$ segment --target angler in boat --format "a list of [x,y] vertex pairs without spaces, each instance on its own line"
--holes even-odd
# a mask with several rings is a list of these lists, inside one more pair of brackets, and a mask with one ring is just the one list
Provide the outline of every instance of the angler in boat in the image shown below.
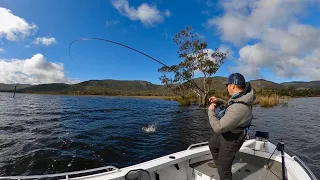
[[[231,180],[232,178],[231,166],[232,166],[236,154],[244,143],[247,132],[252,120],[252,107],[255,96],[253,90],[251,88],[249,83],[246,83],[244,76],[239,73],[234,73],[229,76],[228,81],[226,85],[228,92],[231,97],[228,102],[224,102],[221,100],[214,97],[208,98],[211,104],[208,109],[209,122],[214,132],[212,136],[209,141],[209,146],[214,162],[209,164],[209,166],[214,168],[217,167],[219,175],[221,180]],[[218,104],[221,108],[219,113],[215,114],[215,109]]]

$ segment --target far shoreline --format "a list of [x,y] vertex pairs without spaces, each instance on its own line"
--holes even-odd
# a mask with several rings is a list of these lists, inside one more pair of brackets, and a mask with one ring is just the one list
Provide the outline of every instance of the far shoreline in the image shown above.
[[[129,98],[133,98],[150,99],[169,99],[176,98],[179,96],[154,96],[156,95],[150,96],[132,95],[133,96],[129,95],[128,96],[124,95],[83,95],[69,94],[65,94],[47,93],[34,93],[20,92],[16,92],[16,95],[21,94],[25,94],[42,95],[46,95],[63,96],[73,96],[90,97],[112,97]],[[15,92],[8,92],[2,91],[1,93],[11,93],[13,94]]]

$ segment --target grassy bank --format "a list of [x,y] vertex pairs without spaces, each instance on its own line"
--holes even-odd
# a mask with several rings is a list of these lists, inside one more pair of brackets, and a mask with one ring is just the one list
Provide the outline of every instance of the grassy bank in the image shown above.
[[[285,96],[281,96],[274,94],[270,96],[265,96],[257,95],[254,104],[263,107],[267,108],[276,106],[281,105],[281,106],[286,105],[287,105],[290,98],[291,97]],[[156,99],[163,99],[167,101],[175,101],[179,103],[179,105],[184,106],[188,106],[196,101],[196,99],[189,97],[183,98],[176,96],[120,96],[123,97],[133,97],[137,98]],[[230,99],[229,98],[228,96],[219,96],[219,98],[226,100]]]
[[[281,96],[274,94],[270,96],[267,96],[257,95],[254,104],[265,108],[268,108],[280,105],[281,106],[287,105],[290,98],[291,97],[285,96]],[[169,101],[172,100],[178,102],[180,106],[188,106],[196,101],[195,100],[195,99],[188,98],[174,97],[169,97],[164,99]],[[215,96],[219,98],[227,101],[230,97],[226,96]]]
[[289,100],[289,97],[285,96],[281,96],[274,94],[270,96],[257,96],[256,101],[255,99],[255,104],[260,105],[262,107],[267,107],[265,108],[272,107],[279,105],[287,105]]

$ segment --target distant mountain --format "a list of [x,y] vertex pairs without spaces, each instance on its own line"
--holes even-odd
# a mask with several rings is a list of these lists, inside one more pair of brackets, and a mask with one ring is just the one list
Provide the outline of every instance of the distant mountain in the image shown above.
[[287,82],[280,84],[286,87],[293,87],[297,89],[320,89],[320,81],[316,81],[304,82],[298,81],[295,81],[291,82]]
[[[6,84],[0,83],[0,91],[14,91],[16,84]],[[18,84],[17,89],[17,90],[22,89],[33,86],[29,84]]]
[[53,83],[49,84],[44,84],[36,85],[22,89],[19,89],[18,93],[19,92],[57,92],[62,91],[67,89],[70,85],[61,83]]
[[70,89],[77,89],[82,88],[88,90],[90,90],[94,88],[104,89],[123,90],[156,90],[161,85],[156,85],[146,81],[129,81],[113,80],[107,79],[109,80],[92,80],[83,82],[76,84],[70,86]]
[[278,90],[284,88],[281,84],[275,83],[271,81],[269,81],[262,79],[256,79],[258,80],[254,80],[250,81],[250,82],[252,86],[253,87],[257,90],[264,89],[273,89]]
[[71,85],[66,90],[72,93],[89,94],[90,94],[91,91],[93,94],[112,95],[162,95],[166,95],[168,94],[173,95],[171,91],[165,88],[161,85],[156,85],[146,81],[141,81],[137,80],[135,81],[113,80],[107,79],[109,80],[93,80],[82,82],[77,84]]
[[162,85],[156,85],[146,81],[132,81],[110,80],[90,80],[86,81],[76,84],[69,85],[67,84],[59,83],[45,84],[35,85],[31,87],[21,89],[17,92],[36,93],[64,94],[85,95],[173,95],[173,93]]
[[[211,78],[211,84],[210,88],[211,90],[215,90],[217,92],[224,92],[226,91],[226,87],[225,84],[226,84],[228,80],[226,77],[222,77],[219,76]],[[201,89],[203,89],[203,78],[195,78],[194,80]]]
[[[257,90],[264,89],[274,89],[278,90],[283,88],[285,87],[280,84],[276,83],[262,79],[259,79],[255,80],[249,81],[252,87]],[[218,92],[223,92],[226,90],[225,85],[228,81],[228,78],[224,77],[213,77],[212,80],[211,89],[213,89]],[[200,86],[202,89],[203,83],[202,78],[196,78],[195,80]]]
[[[175,94],[171,90],[162,85],[158,85],[145,81],[130,81],[114,80],[109,79],[105,80],[91,80],[72,85],[60,83],[45,84],[35,85],[22,84],[18,86],[18,92],[35,93],[65,94],[82,95],[126,95],[157,96],[164,96],[168,95],[170,96]],[[257,90],[264,89],[269,89],[278,90],[283,89],[289,86],[299,89],[320,89],[320,81],[302,82],[291,82],[279,84],[269,81],[263,79],[251,80],[250,82],[253,88]],[[211,77],[212,84],[210,89],[220,93],[226,91],[225,85],[227,82],[227,77]],[[0,84],[0,91],[7,91],[12,92],[14,89],[14,85],[10,84]],[[198,86],[198,87],[203,88],[203,78],[195,78],[194,80]]]

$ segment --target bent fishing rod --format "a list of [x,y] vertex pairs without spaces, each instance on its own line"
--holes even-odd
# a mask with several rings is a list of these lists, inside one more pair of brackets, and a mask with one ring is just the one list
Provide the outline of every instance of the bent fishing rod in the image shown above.
[[102,41],[108,43],[114,44],[128,49],[138,53],[145,56],[154,61],[164,66],[174,72],[180,76],[195,87],[203,93],[205,94],[204,90],[203,90],[199,87],[198,87],[196,83],[195,83],[190,79],[186,77],[177,71],[168,66],[155,58],[141,51],[127,45],[114,41],[102,38],[93,37],[91,38],[80,38],[73,41],[69,44],[69,57],[74,61],[71,55],[71,47],[75,42],[82,41],[86,41],[93,40]]

